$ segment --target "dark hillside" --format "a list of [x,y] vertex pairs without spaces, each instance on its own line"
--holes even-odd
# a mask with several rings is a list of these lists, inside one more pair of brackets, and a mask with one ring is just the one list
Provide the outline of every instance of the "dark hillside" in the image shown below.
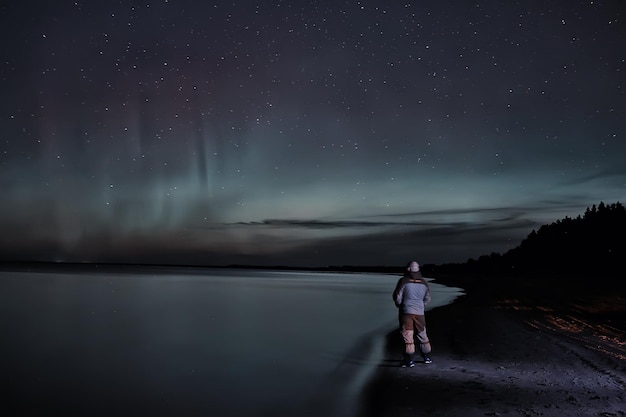
[[595,272],[615,272],[626,255],[626,240],[624,234],[626,230],[626,211],[623,205],[619,203],[607,205],[601,202],[597,207],[595,205],[587,209],[583,216],[579,216],[574,219],[568,218],[543,226],[537,231],[533,230],[525,240],[516,248],[504,254],[503,261],[505,265],[525,271],[536,270],[538,265],[541,270],[560,271],[568,273],[575,273],[579,271],[586,273]]
[[444,265],[436,268],[436,272],[447,274],[461,273],[481,277],[497,275],[511,277],[533,277],[533,276],[576,279],[589,279],[593,282],[621,287],[626,286],[626,279],[622,279],[623,262],[626,258],[626,210],[620,202],[608,205],[601,203],[586,209],[585,213],[574,218],[567,217],[533,231],[516,247],[503,254],[494,253],[482,256],[477,260],[471,259],[465,264]]

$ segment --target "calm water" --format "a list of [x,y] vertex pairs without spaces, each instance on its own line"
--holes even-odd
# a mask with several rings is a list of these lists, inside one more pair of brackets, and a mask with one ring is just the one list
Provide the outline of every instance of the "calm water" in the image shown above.
[[[202,274],[170,270],[156,273],[89,273],[81,274],[0,272],[0,330],[2,337],[0,368],[7,391],[9,415],[68,415],[101,416],[140,415],[163,416],[228,416],[351,415],[358,391],[380,361],[385,336],[396,324],[396,309],[391,300],[391,293],[398,277],[389,275],[208,269]],[[460,291],[433,284],[433,307],[451,302]]]

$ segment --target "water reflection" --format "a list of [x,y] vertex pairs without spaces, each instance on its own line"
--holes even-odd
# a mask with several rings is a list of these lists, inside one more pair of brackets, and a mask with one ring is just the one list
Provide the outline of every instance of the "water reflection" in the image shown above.
[[[377,362],[377,355],[386,332],[396,324],[396,310],[390,296],[398,276],[383,275],[256,271],[245,270],[240,273],[220,271],[207,275],[175,274],[53,274],[1,273],[0,304],[3,312],[0,327],[6,341],[0,349],[2,366],[10,386],[11,406],[20,407],[21,415],[78,414],[94,416],[127,415],[137,413],[154,415],[216,415],[243,416],[278,415],[300,411],[332,375],[343,371],[344,389],[354,389]],[[433,302],[430,308],[451,302],[460,292],[432,283]],[[334,400],[347,398],[338,392]]]

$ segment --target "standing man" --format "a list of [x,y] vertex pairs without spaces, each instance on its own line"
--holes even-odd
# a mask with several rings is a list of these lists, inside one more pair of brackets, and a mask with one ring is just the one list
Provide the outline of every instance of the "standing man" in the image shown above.
[[407,270],[402,278],[400,278],[393,293],[393,299],[396,305],[399,309],[401,328],[401,332],[405,345],[405,349],[404,358],[402,364],[403,367],[414,367],[414,362],[413,358],[415,353],[415,337],[419,343],[420,350],[424,363],[428,364],[432,362],[428,355],[431,351],[431,346],[426,332],[425,317],[425,306],[431,299],[431,293],[427,282],[422,276],[417,262],[413,261],[408,264]]

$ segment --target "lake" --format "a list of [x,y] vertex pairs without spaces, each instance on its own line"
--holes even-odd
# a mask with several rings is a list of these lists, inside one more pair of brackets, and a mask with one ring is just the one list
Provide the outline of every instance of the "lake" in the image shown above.
[[[9,416],[77,415],[88,416],[279,416],[350,415],[355,409],[358,393],[381,361],[386,334],[397,326],[397,311],[390,297],[399,275],[229,269],[150,268],[95,272],[0,272],[0,330],[2,337],[0,363],[7,401],[1,407],[10,410]],[[450,303],[463,292],[458,289],[432,284],[432,308]]]

